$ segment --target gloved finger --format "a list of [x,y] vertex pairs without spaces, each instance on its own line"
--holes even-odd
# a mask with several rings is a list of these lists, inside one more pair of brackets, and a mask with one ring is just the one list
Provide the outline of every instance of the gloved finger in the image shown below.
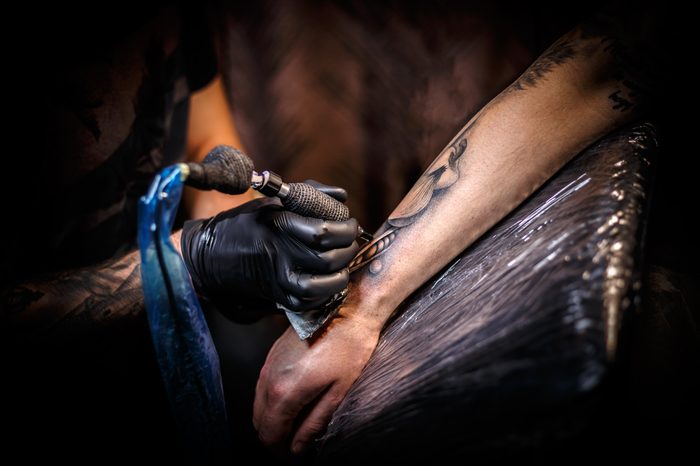
[[329,301],[330,297],[326,297],[313,299],[307,298],[301,298],[291,295],[287,295],[279,302],[288,309],[295,312],[301,312],[320,309]]
[[292,256],[295,264],[305,272],[327,273],[335,272],[346,267],[355,256],[359,250],[359,246],[357,242],[353,242],[350,246],[333,249],[323,252],[318,252],[311,250],[303,250],[302,248]]
[[345,203],[347,199],[347,192],[344,188],[336,186],[326,185],[315,180],[309,179],[303,182],[312,186],[316,189],[326,194],[343,203]]
[[307,217],[288,211],[278,212],[275,218],[275,223],[277,227],[293,236],[302,243],[309,247],[319,251],[323,251],[350,246],[358,235],[358,222],[353,218],[340,222]]
[[308,299],[317,299],[328,298],[334,294],[344,289],[349,284],[349,272],[346,268],[333,273],[323,275],[319,275],[295,271],[290,271],[287,275],[287,279],[280,282],[280,286],[291,295],[297,298]]

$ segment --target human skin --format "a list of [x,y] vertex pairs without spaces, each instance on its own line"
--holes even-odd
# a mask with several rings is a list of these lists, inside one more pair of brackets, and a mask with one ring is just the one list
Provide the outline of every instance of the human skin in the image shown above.
[[[51,338],[61,338],[63,328],[71,336],[78,332],[91,332],[97,327],[109,326],[127,320],[137,319],[144,311],[140,271],[140,255],[135,251],[102,263],[80,269],[61,271],[49,276],[27,281],[2,290],[0,301],[2,311],[0,315],[0,326],[7,335],[4,341],[13,340],[28,342],[43,339],[46,332],[50,329]],[[230,113],[221,80],[217,77],[206,87],[192,95],[187,138],[187,159],[191,161],[201,161],[210,148],[220,144],[225,144],[241,147]],[[251,191],[238,196],[231,196],[212,191],[187,191],[184,196],[186,207],[191,218],[207,217],[236,206],[253,198]],[[170,236],[176,249],[180,251],[180,230]]]
[[[637,67],[627,67],[626,50],[637,50],[618,38],[604,34],[599,24],[580,26],[561,38],[546,51],[511,85],[490,102],[465,125],[429,167],[375,235],[375,240],[360,252],[350,268],[356,270],[347,299],[321,334],[309,341],[302,341],[289,329],[273,346],[260,373],[256,391],[253,422],[263,444],[290,448],[293,453],[301,453],[323,432],[334,411],[362,370],[377,344],[382,328],[403,300],[531,194],[576,154],[604,135],[639,116],[643,110],[642,97],[649,84],[648,76]],[[642,34],[629,41],[634,45]]]

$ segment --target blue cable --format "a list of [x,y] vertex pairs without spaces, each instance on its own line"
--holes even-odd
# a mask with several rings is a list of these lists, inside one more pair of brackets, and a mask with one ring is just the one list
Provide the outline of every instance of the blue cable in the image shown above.
[[147,314],[152,338],[161,374],[176,423],[192,462],[204,464],[225,460],[231,450],[218,354],[216,350],[185,264],[170,240],[170,234],[182,194],[183,182],[182,172],[177,165],[165,169],[155,178],[146,194],[140,200],[138,208],[138,236],[141,258],[141,273]]

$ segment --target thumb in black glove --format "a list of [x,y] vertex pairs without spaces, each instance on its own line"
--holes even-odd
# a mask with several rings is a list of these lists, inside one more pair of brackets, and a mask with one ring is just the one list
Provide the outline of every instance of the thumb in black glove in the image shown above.
[[[285,210],[277,199],[265,198],[255,200],[206,220],[186,221],[181,237],[182,255],[198,292],[214,303],[216,307],[234,320],[247,319],[240,310],[254,305],[260,312],[253,317],[259,318],[272,308],[271,303],[276,302],[296,312],[320,307],[333,295],[348,286],[349,276],[347,266],[359,249],[355,240],[358,230],[356,219],[338,222],[306,217]],[[344,189],[325,185],[309,180],[309,184],[341,201],[347,197]]]

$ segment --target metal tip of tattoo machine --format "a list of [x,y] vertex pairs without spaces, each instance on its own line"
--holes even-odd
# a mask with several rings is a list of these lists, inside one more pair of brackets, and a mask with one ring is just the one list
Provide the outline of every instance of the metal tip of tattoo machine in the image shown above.
[[366,243],[370,242],[374,239],[373,235],[365,230],[360,226],[358,226],[358,230],[359,234],[358,237]]

